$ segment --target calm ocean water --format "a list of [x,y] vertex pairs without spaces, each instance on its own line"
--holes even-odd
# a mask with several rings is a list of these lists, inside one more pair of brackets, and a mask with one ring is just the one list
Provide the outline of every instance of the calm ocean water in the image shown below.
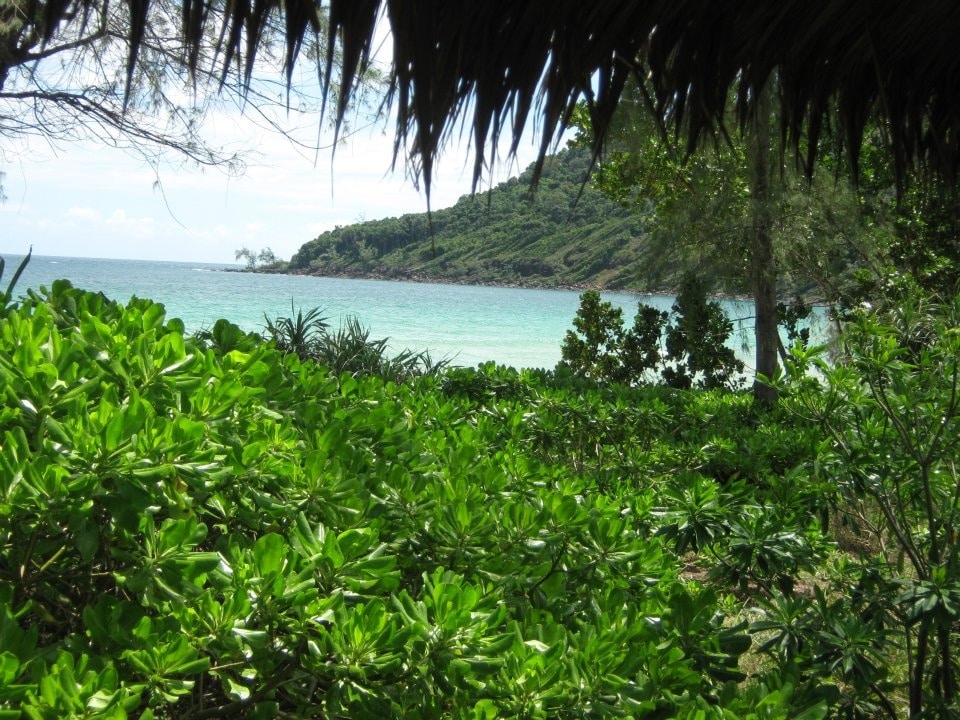
[[[319,306],[333,324],[355,315],[375,338],[389,337],[392,350],[429,350],[434,358],[449,357],[457,365],[472,366],[489,360],[516,367],[554,367],[560,358],[560,346],[577,310],[579,294],[572,291],[504,288],[224,272],[226,265],[34,256],[20,281],[15,295],[64,277],[83,289],[101,291],[111,299],[126,302],[132,295],[164,303],[168,317],[181,317],[189,332],[208,327],[223,317],[250,331],[263,331],[265,317],[290,316],[292,307],[307,309]],[[638,300],[668,310],[674,298],[608,293],[604,297],[623,309],[626,320],[632,320]],[[750,350],[742,347],[752,334],[752,323],[742,323],[732,345],[750,366]],[[724,301],[731,319],[753,315],[750,303]],[[21,256],[3,254],[8,266],[0,283],[5,289]]]

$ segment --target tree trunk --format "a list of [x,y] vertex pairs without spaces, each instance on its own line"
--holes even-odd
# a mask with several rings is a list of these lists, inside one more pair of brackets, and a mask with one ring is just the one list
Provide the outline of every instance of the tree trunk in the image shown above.
[[750,133],[748,151],[751,167],[750,178],[753,215],[751,258],[751,277],[756,319],[755,334],[755,365],[757,376],[754,381],[753,390],[755,399],[766,405],[775,404],[777,391],[758,376],[772,378],[778,367],[777,357],[779,338],[777,318],[776,271],[771,232],[772,222],[770,166],[771,145],[769,124],[770,118],[770,94],[768,86],[760,92]]

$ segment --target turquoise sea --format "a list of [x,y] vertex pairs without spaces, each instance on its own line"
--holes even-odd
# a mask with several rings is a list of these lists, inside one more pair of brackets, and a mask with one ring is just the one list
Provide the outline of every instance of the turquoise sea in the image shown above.
[[[577,310],[579,294],[574,291],[435,284],[280,275],[264,275],[224,271],[231,266],[214,264],[33,256],[14,294],[65,278],[81,289],[100,291],[112,299],[125,302],[133,295],[164,303],[169,317],[181,317],[189,331],[207,328],[222,316],[250,331],[263,331],[266,317],[290,316],[291,309],[320,307],[333,325],[355,315],[375,338],[388,338],[392,350],[429,350],[434,359],[448,357],[455,365],[472,366],[487,360],[516,367],[554,367],[560,358],[560,346]],[[604,297],[624,309],[625,319],[632,320],[638,300],[667,310],[672,305],[672,297],[608,293]],[[732,345],[749,367],[751,360],[752,321],[734,322],[737,329]],[[753,312],[751,303],[724,300],[730,318],[749,318]],[[5,289],[21,256],[3,254],[8,266],[0,283]]]

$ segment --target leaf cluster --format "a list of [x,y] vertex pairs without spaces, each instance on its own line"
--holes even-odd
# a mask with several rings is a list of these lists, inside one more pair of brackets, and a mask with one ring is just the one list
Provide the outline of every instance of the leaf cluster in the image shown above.
[[395,382],[404,382],[420,376],[436,374],[449,364],[445,359],[433,360],[429,352],[406,349],[395,351],[389,346],[389,338],[371,339],[369,329],[365,328],[356,317],[348,317],[337,330],[332,330],[320,308],[313,308],[306,312],[291,308],[291,316],[265,320],[267,335],[281,352],[296,354],[302,361],[311,360],[323,366],[336,376],[346,373],[356,376],[374,375]]

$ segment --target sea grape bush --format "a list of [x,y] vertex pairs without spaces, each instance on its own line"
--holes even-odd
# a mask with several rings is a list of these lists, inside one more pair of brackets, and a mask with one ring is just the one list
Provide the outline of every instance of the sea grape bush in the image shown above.
[[[582,718],[592,717],[815,718],[897,702],[895,678],[877,659],[897,646],[871,619],[887,611],[859,574],[851,600],[842,600],[850,584],[819,517],[826,478],[806,485],[825,438],[816,424],[787,412],[761,413],[746,395],[655,387],[609,388],[561,373],[517,371],[489,365],[393,380],[374,372],[336,371],[219,322],[204,335],[191,336],[157,304],[135,298],[124,306],[61,282],[12,304],[0,324],[0,718],[209,718],[213,717]],[[934,586],[929,583],[911,585],[917,598]]]
[[274,716],[278,713],[408,717],[601,716],[707,708],[749,642],[741,631],[735,643],[680,632],[690,608],[721,618],[714,596],[686,588],[675,558],[633,512],[643,504],[631,493],[600,494],[566,462],[536,453],[520,422],[508,421],[521,406],[482,407],[440,391],[439,380],[400,386],[374,377],[332,376],[324,368],[264,344],[252,345],[221,324],[208,340],[185,337],[181,323],[166,319],[161,306],[137,299],[123,307],[60,282],[45,294],[30,293],[0,324],[3,387],[0,512],[3,516],[0,611],[3,669],[0,702],[5,717]]

